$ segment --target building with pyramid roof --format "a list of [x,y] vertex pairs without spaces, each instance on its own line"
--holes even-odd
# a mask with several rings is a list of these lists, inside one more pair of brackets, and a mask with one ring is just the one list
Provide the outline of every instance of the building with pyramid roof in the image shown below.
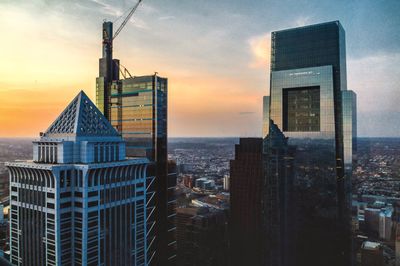
[[147,265],[146,190],[146,171],[150,161],[145,158],[126,158],[124,140],[82,90],[50,126],[45,132],[40,134],[40,139],[33,142],[33,161],[6,163],[10,177],[10,239],[11,253],[10,260],[13,265]]

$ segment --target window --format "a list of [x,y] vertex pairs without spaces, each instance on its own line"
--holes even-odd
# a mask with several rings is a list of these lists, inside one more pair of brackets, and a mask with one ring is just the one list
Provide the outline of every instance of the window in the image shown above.
[[289,88],[283,89],[283,131],[296,132],[316,132],[320,131],[320,86],[313,86],[311,87],[307,87]]

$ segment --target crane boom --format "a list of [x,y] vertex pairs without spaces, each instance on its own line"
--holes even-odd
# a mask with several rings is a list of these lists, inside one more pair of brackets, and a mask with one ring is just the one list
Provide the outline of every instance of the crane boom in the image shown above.
[[112,39],[114,40],[118,35],[121,31],[132,16],[141,2],[143,1],[141,0],[139,0],[137,4],[134,6],[125,19],[116,31]]
[[[136,4],[129,12],[122,23],[113,35],[113,22],[109,21],[103,21],[103,32],[102,53],[103,57],[100,59],[99,72],[99,77],[102,78],[99,84],[100,92],[102,99],[100,99],[101,109],[106,118],[110,120],[110,114],[111,116],[110,107],[111,87],[114,81],[120,80],[119,76],[119,72],[121,71],[119,60],[113,58],[113,41],[118,35],[127,23],[134,13],[142,0],[138,0]],[[122,73],[125,79],[128,72],[129,77],[131,77],[130,72],[126,70]]]

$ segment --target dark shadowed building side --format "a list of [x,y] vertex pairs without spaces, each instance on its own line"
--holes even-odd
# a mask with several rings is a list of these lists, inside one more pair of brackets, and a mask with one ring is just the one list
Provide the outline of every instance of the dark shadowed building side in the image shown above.
[[262,206],[263,172],[262,156],[263,143],[262,138],[241,138],[240,143],[235,146],[235,159],[230,161],[230,186],[231,206],[229,222],[230,238],[231,265],[262,265],[263,257],[263,231]]

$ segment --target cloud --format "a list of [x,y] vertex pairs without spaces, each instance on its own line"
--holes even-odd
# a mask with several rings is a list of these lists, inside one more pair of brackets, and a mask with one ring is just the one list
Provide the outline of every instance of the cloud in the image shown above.
[[348,61],[348,90],[354,90],[357,94],[358,127],[360,136],[394,136],[398,135],[400,122],[398,122],[400,111],[400,92],[400,67],[400,53],[379,53],[359,58],[350,58]]
[[158,18],[160,20],[172,20],[177,18],[174,16],[163,16]]
[[[150,15],[154,15],[155,13],[159,13],[159,10],[152,5],[150,5],[146,2],[145,1],[141,3],[138,8],[138,12],[141,14]],[[140,8],[140,12],[139,10]]]
[[311,17],[309,16],[302,16],[298,17],[295,21],[295,25],[296,27],[300,27],[305,26],[311,24]]
[[109,15],[114,17],[118,17],[122,15],[123,14],[121,10],[120,9],[115,7],[115,5],[108,4],[107,2],[100,0],[90,0],[91,2],[96,4],[100,6],[99,10],[101,13]]
[[354,90],[358,93],[359,107],[359,111],[380,111],[384,110],[391,111],[400,111],[400,105],[398,104],[400,101],[400,68],[398,67],[400,64],[400,53],[380,53],[360,58],[348,60],[348,89]]
[[250,38],[248,42],[252,56],[252,60],[249,65],[250,68],[258,68],[269,69],[270,63],[270,52],[271,46],[270,37],[270,33],[266,33],[261,35]]
[[244,111],[242,112],[237,113],[240,115],[252,115],[256,113],[257,112],[249,111]]
[[136,17],[132,17],[129,22],[135,27],[141,29],[147,30],[151,28],[150,27],[143,19]]

